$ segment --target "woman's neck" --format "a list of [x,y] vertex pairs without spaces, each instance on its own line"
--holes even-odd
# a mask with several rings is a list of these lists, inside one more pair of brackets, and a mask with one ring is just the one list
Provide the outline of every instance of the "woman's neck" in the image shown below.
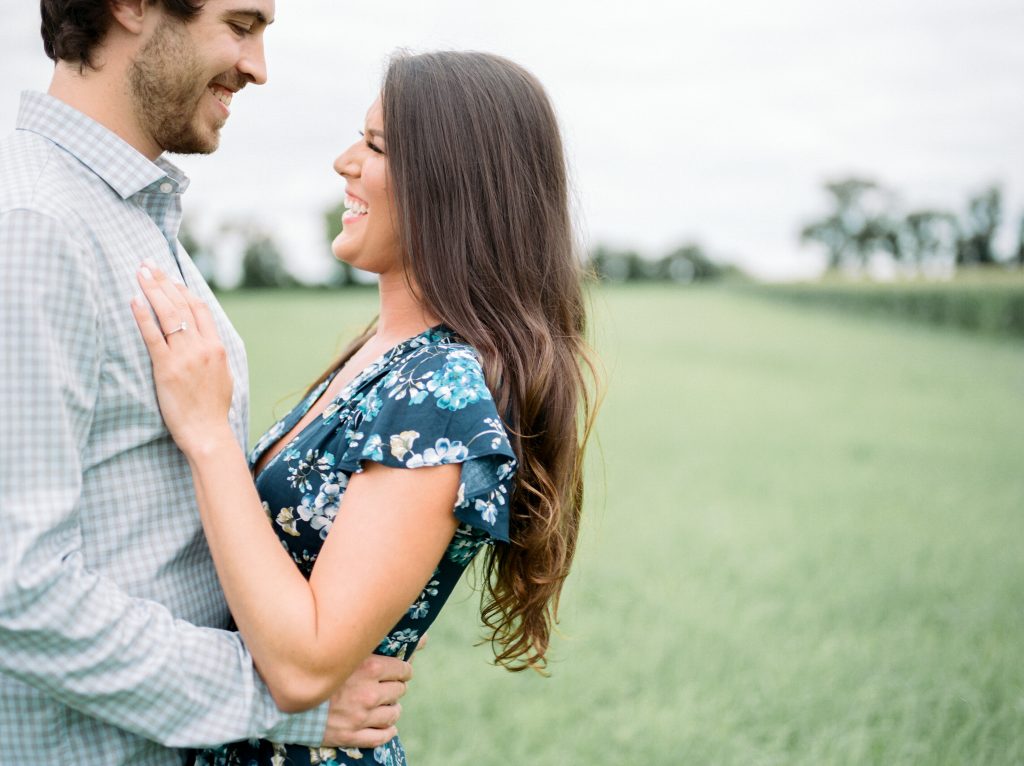
[[379,283],[380,310],[375,339],[383,345],[393,345],[401,341],[419,334],[428,328],[439,324],[440,320],[425,307],[403,274],[382,274]]

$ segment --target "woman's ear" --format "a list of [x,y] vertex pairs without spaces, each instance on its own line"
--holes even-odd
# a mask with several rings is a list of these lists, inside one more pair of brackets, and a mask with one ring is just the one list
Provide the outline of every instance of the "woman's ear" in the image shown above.
[[146,0],[110,0],[111,13],[115,23],[123,27],[127,33],[139,35],[144,31],[146,14],[151,11],[150,7],[151,3]]

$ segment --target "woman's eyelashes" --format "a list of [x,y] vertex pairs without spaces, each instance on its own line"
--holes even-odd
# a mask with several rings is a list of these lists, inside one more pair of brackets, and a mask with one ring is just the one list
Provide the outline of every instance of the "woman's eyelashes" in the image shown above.
[[359,131],[359,135],[363,138],[368,148],[376,153],[380,154],[384,154],[384,150],[374,143],[371,138],[367,137],[363,131]]

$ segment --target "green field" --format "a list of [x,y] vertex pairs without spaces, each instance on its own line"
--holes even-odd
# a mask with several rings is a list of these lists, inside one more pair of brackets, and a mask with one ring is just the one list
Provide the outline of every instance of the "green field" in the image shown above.
[[[724,764],[1023,764],[1024,743],[1024,350],[1018,342],[795,307],[721,289],[618,288],[594,296],[598,343],[608,370],[608,393],[591,462],[589,502],[580,556],[566,593],[551,679],[491,668],[487,646],[477,646],[476,597],[464,592],[433,628],[431,646],[419,656],[401,727],[413,766]],[[375,310],[373,292],[226,295],[223,302],[249,344],[255,430],[282,414],[303,386]]]

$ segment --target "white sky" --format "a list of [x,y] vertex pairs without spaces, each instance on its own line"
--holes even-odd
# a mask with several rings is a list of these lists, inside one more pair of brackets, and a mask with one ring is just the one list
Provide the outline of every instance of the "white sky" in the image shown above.
[[[330,168],[334,156],[352,141],[377,90],[387,54],[398,47],[479,49],[502,53],[529,67],[547,86],[563,121],[587,242],[634,247],[653,257],[690,238],[765,275],[803,274],[819,265],[815,250],[801,249],[795,236],[802,222],[825,209],[821,181],[849,172],[876,178],[901,193],[908,206],[942,206],[961,213],[966,197],[991,182],[1001,182],[1008,205],[1002,242],[1012,242],[1024,207],[1024,2],[1020,0],[774,0],[671,1],[532,0],[495,4],[457,0],[348,2],[344,0],[280,1],[267,41],[270,82],[238,95],[219,153],[207,158],[177,158],[194,181],[186,197],[187,211],[203,230],[227,216],[250,216],[268,224],[284,246],[297,273],[318,276],[330,256],[322,239],[320,211],[338,199],[343,185]],[[13,126],[20,89],[46,87],[51,69],[38,38],[38,4],[32,0],[0,0],[0,126]]]

